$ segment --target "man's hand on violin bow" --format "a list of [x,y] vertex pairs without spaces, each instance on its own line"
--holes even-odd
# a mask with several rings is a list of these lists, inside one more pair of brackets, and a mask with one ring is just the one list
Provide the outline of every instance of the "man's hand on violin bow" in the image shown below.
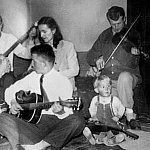
[[102,55],[100,58],[99,56],[99,58],[96,62],[96,67],[98,70],[99,71],[103,69],[105,64],[103,57]]

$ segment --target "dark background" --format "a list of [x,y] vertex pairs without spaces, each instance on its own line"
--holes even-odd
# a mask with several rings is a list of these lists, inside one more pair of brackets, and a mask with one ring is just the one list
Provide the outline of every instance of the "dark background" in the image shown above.
[[[140,32],[142,39],[142,51],[149,55],[150,55],[150,5],[148,2],[148,0],[128,0],[127,3],[127,19],[128,25],[131,25],[132,23],[140,13],[140,16],[138,20],[136,22],[133,27]],[[145,95],[148,108],[150,108],[150,99],[149,101],[150,93],[150,59],[146,59],[141,55],[140,65],[140,69],[143,81],[143,83],[142,83]]]

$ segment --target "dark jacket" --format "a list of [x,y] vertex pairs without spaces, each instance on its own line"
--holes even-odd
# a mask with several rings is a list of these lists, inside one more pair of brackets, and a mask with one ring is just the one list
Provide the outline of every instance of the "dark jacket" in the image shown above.
[[[133,47],[133,45],[131,45],[125,41],[124,40],[116,50],[110,59],[109,60],[107,64],[106,62],[104,69],[102,70],[102,74],[105,74],[109,76],[113,80],[117,80],[120,73],[126,71],[132,73],[138,77],[140,80],[141,78],[141,77],[139,69],[139,61],[140,57],[138,54],[138,56],[131,54],[131,47]],[[113,36],[112,30],[113,29],[109,28],[104,31],[103,31],[95,42],[91,49],[89,51],[87,55],[87,61],[90,66],[94,66],[96,65],[95,63],[98,58],[102,55],[104,59],[105,63],[109,57],[112,53],[116,47],[117,45],[112,42]],[[135,45],[138,47],[140,46],[140,36],[138,32],[134,30],[132,30],[128,33],[132,34],[134,39],[136,39]]]

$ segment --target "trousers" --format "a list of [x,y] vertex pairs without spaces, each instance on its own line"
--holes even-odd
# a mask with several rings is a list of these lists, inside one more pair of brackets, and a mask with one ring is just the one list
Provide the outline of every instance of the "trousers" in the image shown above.
[[0,133],[7,138],[9,142],[13,149],[14,150],[18,150],[17,146],[21,144],[34,144],[43,140],[47,142],[53,147],[57,150],[59,150],[64,146],[72,139],[80,135],[85,127],[85,123],[84,118],[77,113],[70,115],[67,117],[63,119],[59,119],[54,115],[48,115],[46,114],[42,115],[40,122],[36,124],[29,123],[23,120],[12,115],[6,113],[2,113],[1,115],[0,113]]
[[119,97],[122,103],[126,108],[133,109],[134,102],[133,99],[133,90],[136,86],[138,82],[138,78],[134,75],[128,72],[122,72],[119,76],[117,81],[113,80],[112,81],[112,94]]

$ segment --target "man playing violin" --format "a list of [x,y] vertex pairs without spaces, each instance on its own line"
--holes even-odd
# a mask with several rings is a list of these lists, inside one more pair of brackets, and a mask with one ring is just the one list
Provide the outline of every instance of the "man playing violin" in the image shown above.
[[[102,32],[97,39],[92,47],[89,51],[87,55],[87,60],[90,66],[94,68],[95,70],[96,75],[103,74],[105,74],[109,76],[112,80],[112,91],[113,95],[119,96],[120,99],[123,104],[126,108],[126,113],[127,119],[130,125],[132,124],[130,123],[135,121],[135,116],[133,110],[134,101],[133,100],[133,90],[136,86],[137,84],[141,82],[141,77],[139,69],[139,65],[140,51],[138,48],[140,47],[141,41],[140,36],[138,32],[132,29],[129,31],[130,35],[132,34],[134,38],[134,40],[136,44],[127,46],[125,46],[126,44],[125,39],[123,42],[119,42],[117,46],[115,42],[114,43],[114,39],[113,39],[115,35],[120,33],[126,26],[125,22],[126,22],[125,12],[123,8],[121,7],[116,6],[112,6],[108,11],[106,15],[111,27],[110,27]],[[135,126],[132,128],[136,128]],[[127,49],[125,48],[128,47]]]

